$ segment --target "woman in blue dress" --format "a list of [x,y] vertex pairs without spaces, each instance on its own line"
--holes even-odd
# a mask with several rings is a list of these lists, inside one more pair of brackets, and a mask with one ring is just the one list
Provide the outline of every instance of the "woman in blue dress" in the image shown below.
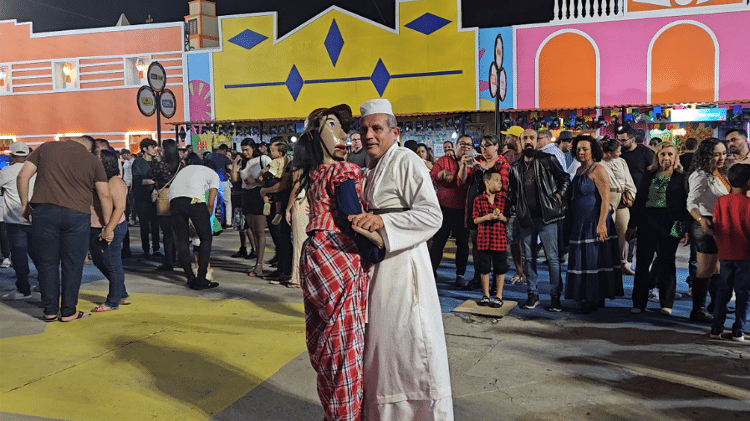
[[569,233],[569,259],[565,292],[566,299],[573,299],[581,304],[579,312],[585,314],[604,306],[605,299],[624,295],[617,237],[616,230],[612,219],[609,196],[610,188],[607,170],[598,162],[604,157],[601,147],[594,138],[588,135],[580,135],[573,139],[572,149],[581,165],[571,183],[567,193],[568,199],[568,212],[565,217]]

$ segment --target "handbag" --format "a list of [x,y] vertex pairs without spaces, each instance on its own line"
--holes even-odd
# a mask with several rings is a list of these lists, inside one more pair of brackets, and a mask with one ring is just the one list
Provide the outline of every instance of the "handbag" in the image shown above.
[[152,200],[156,205],[157,216],[171,216],[170,208],[169,191],[169,187],[171,183],[174,179],[181,168],[181,165],[171,179],[160,189],[156,189],[152,191]]

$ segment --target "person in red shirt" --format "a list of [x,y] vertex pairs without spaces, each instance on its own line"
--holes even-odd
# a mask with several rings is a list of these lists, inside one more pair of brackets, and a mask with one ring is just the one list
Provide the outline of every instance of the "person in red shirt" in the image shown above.
[[469,230],[465,224],[465,209],[467,193],[467,186],[462,185],[458,176],[459,171],[466,165],[462,159],[466,151],[473,147],[472,140],[468,135],[458,138],[454,155],[451,142],[444,143],[444,150],[446,154],[435,163],[430,172],[431,179],[437,190],[437,195],[443,217],[442,226],[434,236],[430,250],[430,257],[434,273],[439,266],[443,257],[444,248],[449,236],[452,232],[455,238],[456,246],[456,255],[455,259],[456,271],[456,286],[461,287],[467,286],[464,277],[468,261],[469,251],[468,241],[469,237]]
[[746,196],[750,188],[750,164],[735,164],[728,170],[728,178],[732,188],[730,194],[719,197],[714,204],[713,219],[713,229],[719,251],[720,269],[719,283],[716,294],[717,303],[714,307],[713,322],[709,337],[716,339],[721,338],[726,316],[726,306],[730,300],[733,287],[736,295],[735,321],[732,327],[731,339],[737,341],[744,341],[744,331],[746,320],[750,287],[750,197]]
[[[507,218],[504,214],[509,207],[508,202],[507,189],[503,189],[502,175],[492,168],[484,173],[483,178],[486,190],[475,198],[473,205],[473,221],[478,227],[478,231],[476,244],[478,261],[477,266],[481,279],[483,296],[478,305],[483,306],[489,306],[495,308],[502,307],[503,303],[502,295],[505,275],[509,268],[508,263],[506,229]],[[494,270],[497,291],[495,297],[489,298],[489,275],[491,266]]]

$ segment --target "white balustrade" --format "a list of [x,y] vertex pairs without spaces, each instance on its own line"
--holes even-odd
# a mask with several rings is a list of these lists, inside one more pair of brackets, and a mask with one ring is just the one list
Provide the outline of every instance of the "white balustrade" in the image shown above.
[[[588,19],[623,17],[625,14],[625,2],[628,0],[553,0],[553,21],[566,21]],[[746,1],[750,4],[750,0]]]

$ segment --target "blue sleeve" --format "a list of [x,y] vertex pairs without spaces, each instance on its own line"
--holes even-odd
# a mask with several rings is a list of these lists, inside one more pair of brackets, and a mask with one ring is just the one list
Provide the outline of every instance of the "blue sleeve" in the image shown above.
[[[335,194],[336,194],[337,207],[341,217],[341,227],[347,230],[351,231],[351,223],[347,216],[360,214],[362,211],[356,189],[355,180],[349,179],[340,184],[336,188]],[[385,250],[381,250],[373,243],[361,235],[354,233],[353,238],[358,248],[360,256],[364,259],[372,263],[378,263],[385,259]]]

